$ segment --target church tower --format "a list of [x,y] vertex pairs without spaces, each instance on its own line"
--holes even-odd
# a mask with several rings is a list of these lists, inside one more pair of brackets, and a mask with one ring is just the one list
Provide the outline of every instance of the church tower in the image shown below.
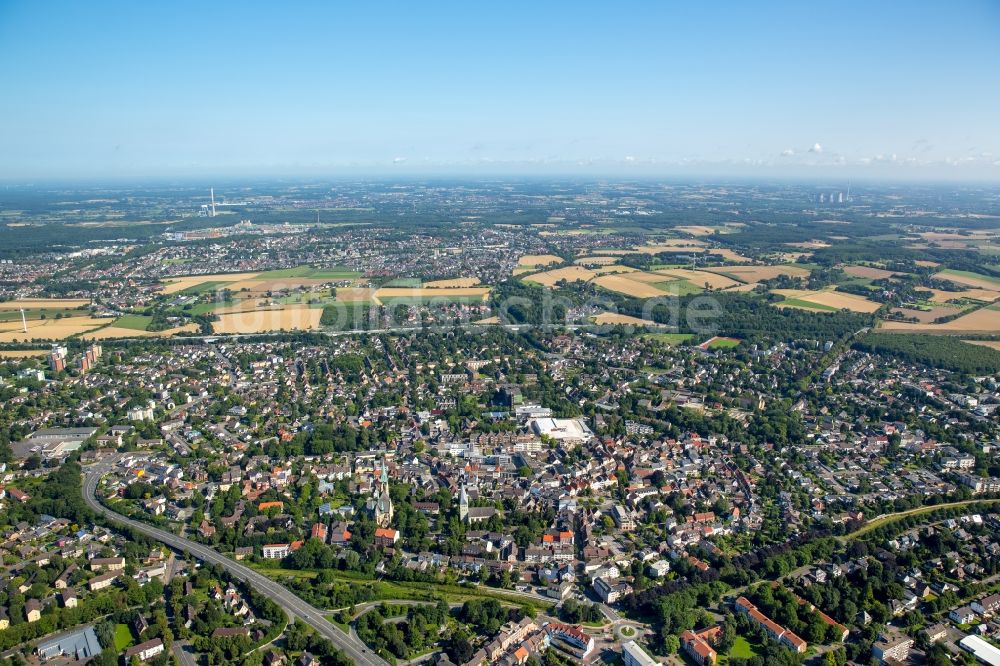
[[390,526],[394,512],[389,490],[389,483],[387,465],[385,458],[383,457],[379,482],[375,492],[376,497],[374,503],[373,517],[377,525],[384,528]]
[[469,510],[469,503],[468,496],[466,492],[465,484],[463,483],[461,487],[459,502],[459,515],[461,522],[466,522]]

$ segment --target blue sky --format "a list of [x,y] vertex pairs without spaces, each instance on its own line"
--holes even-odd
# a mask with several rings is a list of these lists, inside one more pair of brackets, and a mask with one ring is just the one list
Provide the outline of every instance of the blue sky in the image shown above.
[[1000,179],[1000,1],[821,2],[753,3],[640,2],[360,3],[19,2],[0,0],[0,179],[376,173],[723,175]]

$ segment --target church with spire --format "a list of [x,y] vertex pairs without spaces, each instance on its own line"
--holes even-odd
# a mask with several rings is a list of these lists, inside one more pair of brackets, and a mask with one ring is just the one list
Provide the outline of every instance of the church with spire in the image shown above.
[[380,477],[372,496],[366,503],[366,510],[378,527],[386,528],[390,526],[393,516],[393,507],[389,491],[388,467],[385,459],[383,456]]

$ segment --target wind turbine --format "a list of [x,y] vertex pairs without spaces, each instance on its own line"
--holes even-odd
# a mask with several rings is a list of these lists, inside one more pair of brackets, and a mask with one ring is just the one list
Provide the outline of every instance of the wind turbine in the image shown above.
[[23,308],[22,309],[21,307],[20,312],[22,319],[23,332],[28,334],[28,328],[26,322],[25,312]]

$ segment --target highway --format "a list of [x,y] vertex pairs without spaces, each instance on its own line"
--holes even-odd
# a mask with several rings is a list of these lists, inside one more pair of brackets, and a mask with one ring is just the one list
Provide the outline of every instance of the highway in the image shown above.
[[96,490],[101,478],[112,470],[120,455],[93,464],[84,470],[83,491],[84,500],[91,509],[107,518],[112,522],[128,526],[137,531],[166,545],[176,551],[185,553],[204,562],[217,565],[228,571],[232,576],[245,582],[258,592],[270,598],[285,610],[290,619],[299,618],[312,627],[322,636],[328,639],[358,666],[387,666],[387,662],[376,655],[358,639],[345,633],[325,619],[323,611],[312,606],[282,586],[250,568],[229,558],[206,546],[152,526],[125,517],[105,507],[96,499]]

